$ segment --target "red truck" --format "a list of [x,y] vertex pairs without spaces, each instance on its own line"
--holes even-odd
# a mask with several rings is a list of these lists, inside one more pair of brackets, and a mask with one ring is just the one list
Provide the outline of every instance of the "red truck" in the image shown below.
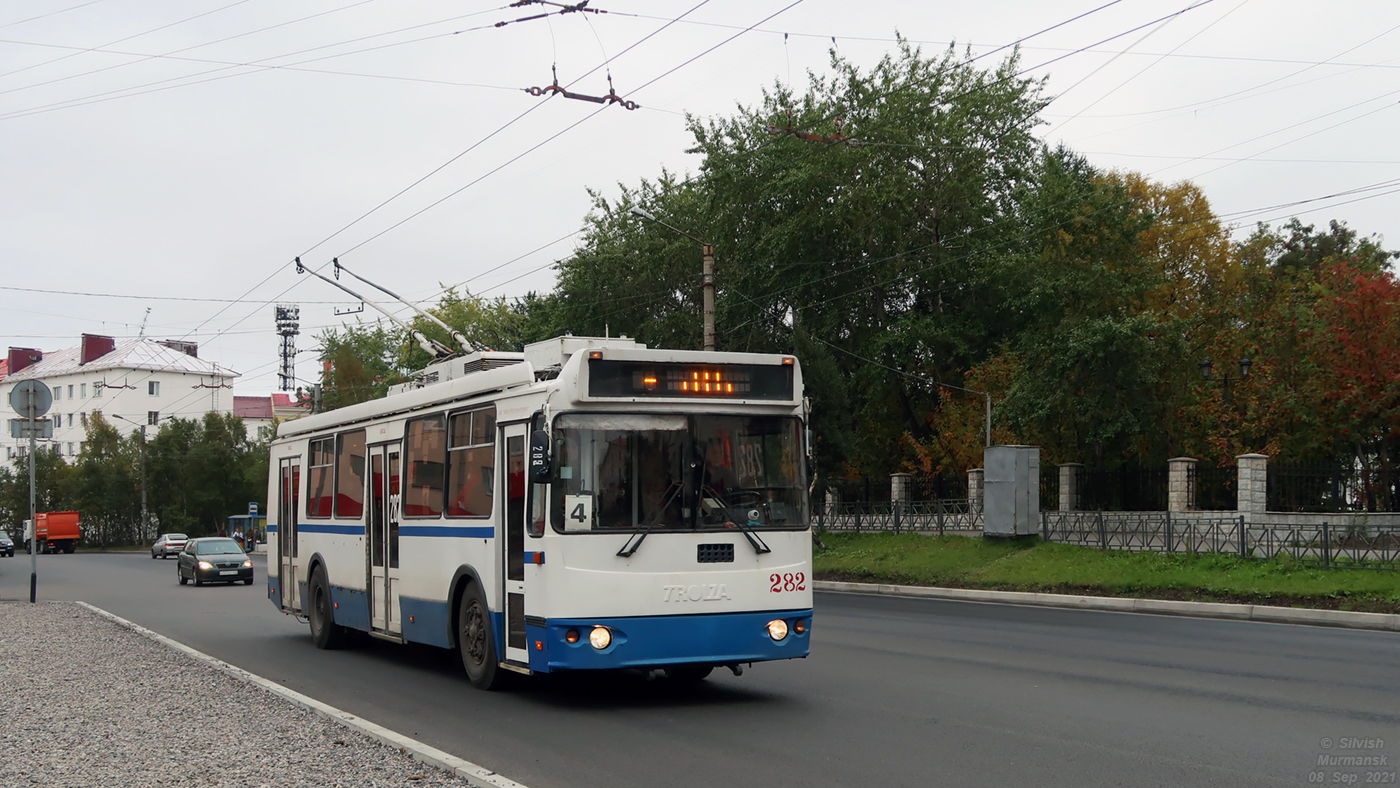
[[[80,535],[79,513],[74,511],[37,513],[39,546],[42,552],[49,553],[63,552],[70,554],[75,551]],[[30,540],[29,524],[26,520],[25,537],[26,544]]]

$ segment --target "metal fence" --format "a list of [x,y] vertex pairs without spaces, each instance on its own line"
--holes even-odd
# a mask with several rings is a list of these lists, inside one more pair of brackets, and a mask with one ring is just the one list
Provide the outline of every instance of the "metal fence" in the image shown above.
[[1222,467],[1203,462],[1199,462],[1188,469],[1187,478],[1191,491],[1189,500],[1194,501],[1194,508],[1203,511],[1235,511],[1238,504],[1237,488],[1238,470],[1235,466]]
[[1046,512],[1041,515],[1041,534],[1044,541],[1095,547],[1100,549],[1178,553],[1217,553],[1264,559],[1287,557],[1307,565],[1324,567],[1395,570],[1400,567],[1400,526],[1334,526],[1330,524],[1278,524],[1249,522],[1245,516],[1197,518],[1172,517],[1169,512]]
[[[827,480],[816,497],[824,497],[827,492],[833,493],[841,501],[890,502],[891,481],[888,476],[881,478],[841,479]],[[914,474],[909,477],[910,497],[923,501],[946,500],[959,500],[968,498],[967,476],[933,476]]]
[[1128,464],[1112,469],[1085,468],[1081,471],[1079,485],[1079,507],[1085,509],[1101,509],[1115,511],[1140,511],[1163,510],[1167,508],[1168,468],[1145,467]]
[[982,527],[981,503],[964,498],[929,501],[914,501],[897,504],[883,501],[838,503],[830,507],[816,505],[815,524],[817,530],[855,532],[915,532],[944,534],[951,531],[980,531]]
[[1363,468],[1350,460],[1338,462],[1278,464],[1269,466],[1267,496],[1269,511],[1292,512],[1391,511],[1400,499],[1400,483],[1375,468]]

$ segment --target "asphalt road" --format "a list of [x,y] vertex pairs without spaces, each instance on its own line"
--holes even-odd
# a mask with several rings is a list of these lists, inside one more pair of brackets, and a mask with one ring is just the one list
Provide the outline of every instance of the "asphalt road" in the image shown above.
[[[683,692],[627,675],[526,682],[503,693],[474,691],[445,652],[373,642],[345,652],[317,652],[304,627],[268,603],[261,558],[254,586],[177,586],[173,561],[153,561],[147,555],[40,556],[40,598],[87,601],[255,673],[519,780],[531,788],[693,786],[1277,786],[1323,784],[1394,784],[1400,753],[1400,634],[955,602],[818,594],[810,659],[757,665],[740,677],[718,671],[699,688]],[[28,599],[28,557],[0,559],[0,600]],[[1386,766],[1318,766],[1319,756],[1384,755]],[[1345,748],[1351,739],[1381,739],[1380,748],[1360,751]]]

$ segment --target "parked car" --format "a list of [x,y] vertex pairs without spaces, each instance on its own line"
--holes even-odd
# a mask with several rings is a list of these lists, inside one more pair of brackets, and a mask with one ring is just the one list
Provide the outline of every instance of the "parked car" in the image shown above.
[[158,557],[163,559],[171,555],[177,555],[185,548],[187,541],[187,535],[178,533],[162,534],[152,546],[151,554],[153,559]]
[[253,584],[253,564],[234,539],[223,537],[190,539],[178,556],[177,573],[180,585],[192,580],[197,587],[206,582],[234,582],[241,581],[248,585]]
[[13,541],[6,532],[0,530],[0,555],[8,557],[13,557],[15,553],[15,546]]

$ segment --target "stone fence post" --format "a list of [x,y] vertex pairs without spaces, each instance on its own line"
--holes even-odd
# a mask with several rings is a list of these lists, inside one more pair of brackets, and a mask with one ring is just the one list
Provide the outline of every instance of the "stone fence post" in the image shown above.
[[1082,502],[1081,485],[1083,478],[1083,471],[1085,466],[1081,463],[1065,463],[1058,466],[1059,473],[1058,480],[1058,511],[1079,511]]
[[1267,456],[1260,454],[1244,454],[1237,456],[1237,511],[1243,515],[1264,515],[1267,508]]
[[1168,460],[1168,492],[1167,511],[1172,512],[1184,512],[1197,510],[1197,494],[1194,473],[1198,460],[1190,457],[1176,457]]

